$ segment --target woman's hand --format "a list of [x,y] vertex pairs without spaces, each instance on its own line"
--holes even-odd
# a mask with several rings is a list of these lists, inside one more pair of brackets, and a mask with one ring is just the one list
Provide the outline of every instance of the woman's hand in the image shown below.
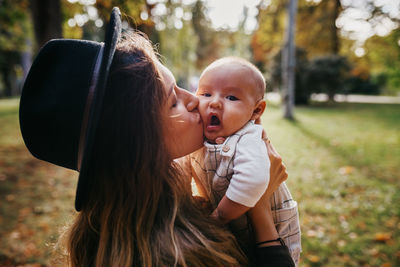
[[[279,186],[282,182],[286,180],[288,176],[285,165],[283,164],[282,159],[271,143],[266,134],[265,130],[263,130],[262,138],[264,141],[267,148],[269,159],[271,163],[270,170],[270,181],[265,193],[264,194],[257,203],[248,213],[250,217],[254,232],[256,242],[260,242],[268,240],[276,240],[279,236],[276,229],[272,217],[270,199],[273,193]],[[279,245],[281,244],[277,241],[264,244],[261,246],[272,246]],[[255,121],[257,124],[261,124],[261,121],[259,119]]]
[[[265,131],[263,131],[263,139],[266,145],[268,153],[269,158],[271,163],[270,170],[270,179],[268,187],[265,193],[266,197],[268,197],[269,198],[278,187],[283,182],[288,178],[288,174],[286,170],[286,167],[283,162],[281,157],[275,149],[268,138],[266,136]],[[264,136],[265,133],[265,138]]]
[[[270,162],[271,163],[270,170],[270,181],[267,189],[264,195],[265,200],[269,198],[272,194],[279,186],[283,182],[289,177],[286,171],[286,167],[283,162],[281,157],[278,152],[274,148],[266,134],[265,130],[263,130],[262,137],[266,145]],[[261,119],[259,118],[254,122],[257,124],[261,124]]]

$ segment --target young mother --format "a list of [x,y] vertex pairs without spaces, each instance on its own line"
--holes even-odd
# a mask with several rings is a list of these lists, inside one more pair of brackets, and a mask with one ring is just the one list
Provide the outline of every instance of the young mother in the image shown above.
[[[131,34],[120,38],[121,27],[119,9],[113,8],[104,43],[76,40],[52,40],[42,48],[32,66],[24,86],[20,104],[20,121],[21,131],[26,145],[33,155],[40,159],[80,172],[75,203],[78,215],[65,236],[69,265],[74,266],[241,266],[249,264],[231,234],[205,214],[204,209],[191,195],[190,178],[182,176],[179,166],[172,160],[199,149],[203,141],[201,120],[197,109],[198,99],[177,86],[171,72],[159,62],[149,42],[138,34]],[[259,265],[282,266],[291,266],[291,259],[284,246],[277,245],[257,249],[256,254],[263,249],[262,257],[258,256]],[[257,207],[269,206],[264,203],[271,191],[288,176],[278,155],[271,152],[271,184],[265,196],[253,210],[255,232],[257,236]],[[270,236],[261,238],[277,239],[276,231],[272,223]]]

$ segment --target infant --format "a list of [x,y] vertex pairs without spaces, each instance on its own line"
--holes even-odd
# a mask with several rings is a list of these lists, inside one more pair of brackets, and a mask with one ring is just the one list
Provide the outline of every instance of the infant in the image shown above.
[[[260,71],[252,64],[244,59],[233,57],[226,57],[218,60],[209,65],[201,75],[198,89],[196,93],[200,101],[198,108],[204,124],[204,132],[205,140],[203,148],[190,155],[190,162],[192,173],[200,189],[209,199],[215,209],[212,215],[223,223],[228,223],[242,248],[249,251],[254,242],[252,238],[251,226],[245,213],[258,202],[268,186],[270,162],[265,144],[262,138],[262,127],[253,123],[263,114],[266,104],[264,99],[265,81]],[[282,183],[274,193],[270,200],[273,219],[279,235],[288,247],[296,266],[298,263],[301,247],[299,220],[296,201],[294,201],[285,183]]]

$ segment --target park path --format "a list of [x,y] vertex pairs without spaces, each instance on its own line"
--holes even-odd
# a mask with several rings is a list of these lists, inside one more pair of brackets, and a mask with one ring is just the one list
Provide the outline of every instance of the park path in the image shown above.
[[[383,104],[400,104],[400,96],[388,96],[366,95],[351,95],[353,94],[346,95],[340,94],[336,94],[334,98],[336,102],[359,103]],[[274,102],[281,102],[281,95],[275,92],[271,92],[266,94],[267,100]],[[328,96],[325,94],[312,94],[311,97],[312,100],[318,102],[325,102],[328,100]]]

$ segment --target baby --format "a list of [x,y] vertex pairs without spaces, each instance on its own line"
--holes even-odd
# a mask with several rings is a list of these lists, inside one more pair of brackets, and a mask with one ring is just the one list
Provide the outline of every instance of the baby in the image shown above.
[[[256,204],[264,193],[269,183],[269,170],[270,164],[265,144],[262,138],[262,127],[253,123],[263,114],[266,104],[264,99],[265,81],[260,71],[251,63],[241,58],[227,57],[215,61],[204,70],[200,77],[198,89],[196,93],[200,101],[198,108],[204,124],[204,148],[190,155],[190,164],[191,172],[202,194],[206,195],[215,209],[212,216],[224,223],[228,223],[243,249],[249,251],[254,242],[251,236],[251,227],[246,215],[247,211]],[[297,266],[301,250],[299,220],[296,201],[294,201],[285,183],[282,183],[270,199],[272,213],[275,225],[280,236],[288,247],[294,261]]]

